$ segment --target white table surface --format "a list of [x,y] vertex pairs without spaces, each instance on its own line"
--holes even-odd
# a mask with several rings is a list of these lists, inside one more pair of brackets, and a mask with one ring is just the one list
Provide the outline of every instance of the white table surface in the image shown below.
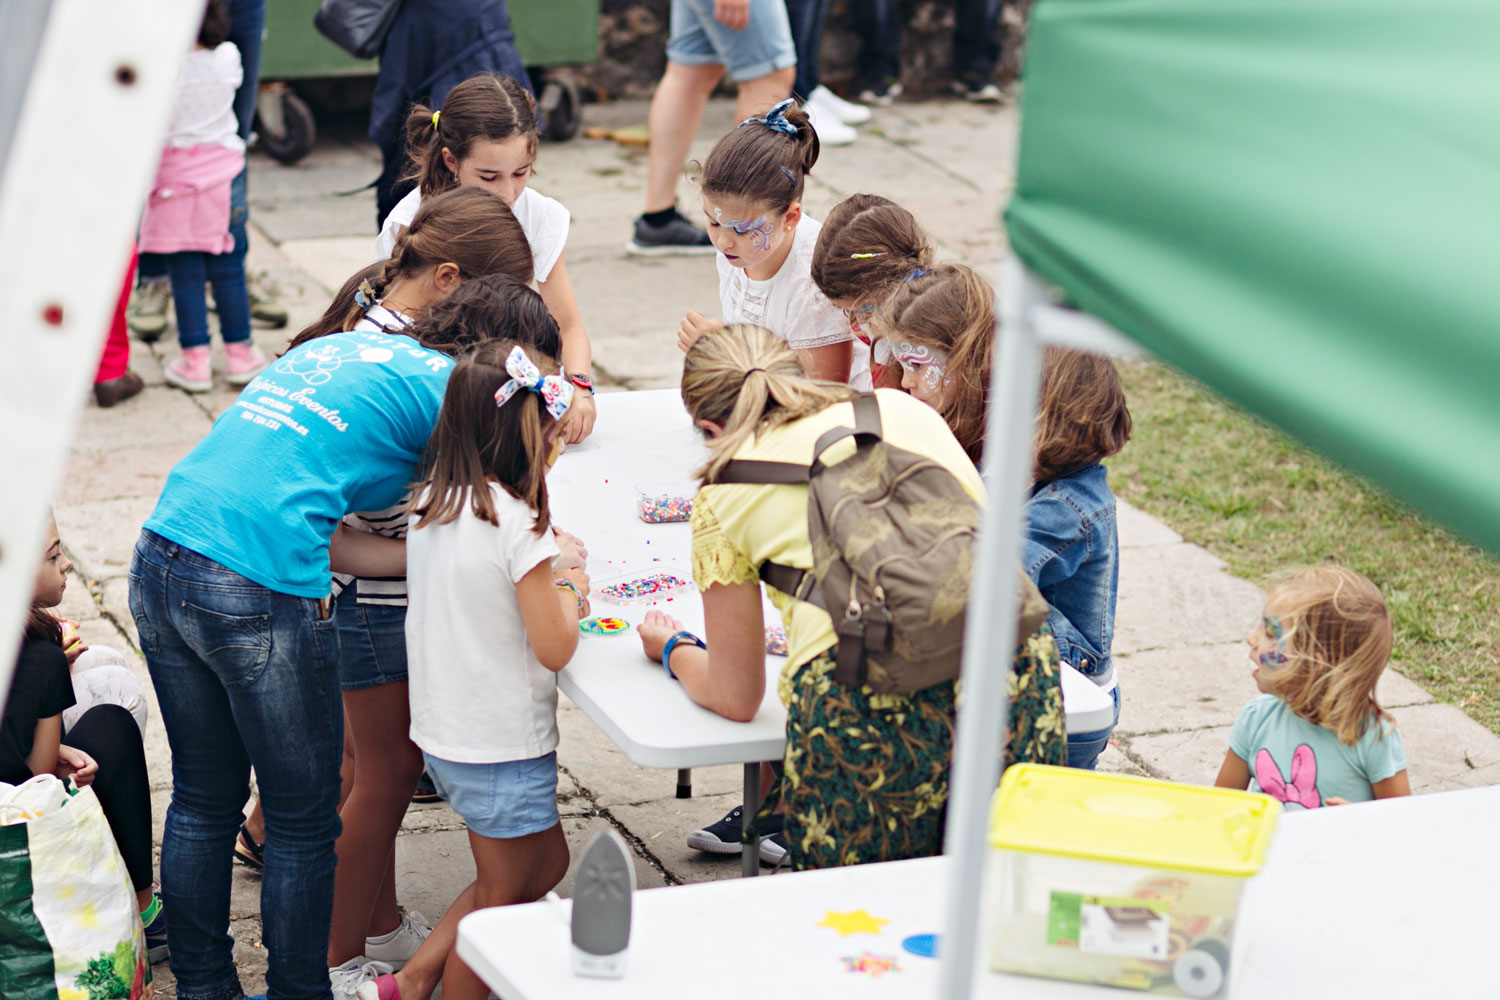
[[[554,523],[582,537],[589,549],[589,572],[595,592],[613,580],[664,570],[691,581],[689,524],[646,524],[638,518],[634,486],[638,483],[680,483],[689,496],[695,489],[692,475],[707,454],[675,390],[600,394],[596,432],[581,445],[570,447],[547,476]],[[779,759],[785,748],[785,713],[774,688],[786,658],[767,656],[767,690],[756,716],[748,723],[733,722],[693,704],[661,668],[642,655],[634,631],[605,636],[584,635],[570,665],[559,674],[559,685],[633,762],[646,767],[675,768]],[[1065,666],[1062,679],[1068,730],[1081,733],[1110,725],[1113,701],[1074,669]],[[703,635],[703,611],[695,589],[653,606],[683,621],[689,630]],[[639,624],[652,606],[617,606],[595,599],[591,612]],[[779,612],[765,600],[766,624],[780,625]]]
[[[1228,1000],[1284,1000],[1472,998],[1500,996],[1500,974],[1490,921],[1500,892],[1500,870],[1487,847],[1493,818],[1500,813],[1500,788],[1483,788],[1283,815],[1264,871],[1249,884],[1236,933]],[[505,1000],[632,998],[699,1000],[706,995],[801,997],[934,997],[938,986],[939,963],[903,951],[903,937],[938,930],[951,869],[945,857],[651,890],[636,893],[627,975],[620,980],[589,980],[571,974],[568,901],[482,910],[465,918],[459,928],[458,953]],[[1123,998],[1137,994],[1117,989],[983,972],[973,995],[998,998]],[[842,935],[818,925],[826,912],[861,910],[890,920],[881,934]],[[845,973],[840,957],[865,952],[896,956],[902,971],[877,978]],[[754,953],[730,945],[733,928],[754,928]]]

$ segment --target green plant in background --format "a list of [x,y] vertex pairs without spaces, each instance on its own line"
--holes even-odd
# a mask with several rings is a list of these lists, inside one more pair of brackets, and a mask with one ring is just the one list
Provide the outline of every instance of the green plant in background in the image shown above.
[[1135,421],[1133,442],[1109,463],[1111,484],[1118,495],[1162,520],[1188,539],[1224,559],[1234,573],[1263,586],[1298,568],[1331,561],[1368,575],[1385,593],[1396,627],[1394,667],[1438,698],[1458,705],[1478,721],[1500,734],[1500,566],[1493,557],[1436,526],[1368,484],[1214,395],[1200,384],[1159,363],[1126,363],[1119,365]]

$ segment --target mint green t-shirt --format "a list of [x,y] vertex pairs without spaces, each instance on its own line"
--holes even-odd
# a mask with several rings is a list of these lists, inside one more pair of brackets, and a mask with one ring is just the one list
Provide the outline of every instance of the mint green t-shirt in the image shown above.
[[1332,731],[1300,718],[1279,697],[1265,693],[1244,707],[1230,733],[1230,749],[1250,766],[1251,776],[1250,790],[1262,792],[1282,801],[1289,809],[1320,808],[1331,796],[1354,802],[1373,800],[1373,784],[1396,775],[1407,767],[1402,739],[1393,724],[1371,724],[1353,747],[1343,744]]

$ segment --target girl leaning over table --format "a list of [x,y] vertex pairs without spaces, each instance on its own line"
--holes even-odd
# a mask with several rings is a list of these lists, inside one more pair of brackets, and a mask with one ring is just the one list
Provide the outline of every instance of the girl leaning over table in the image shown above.
[[[791,866],[806,869],[934,855],[941,851],[954,725],[956,682],[946,681],[907,695],[885,695],[841,685],[833,679],[838,640],[827,612],[767,588],[787,627],[790,654],[777,689],[789,712],[781,794]],[[664,663],[695,702],[730,719],[747,722],[759,708],[765,687],[764,628],[758,573],[765,561],[811,570],[806,486],[719,484],[702,486],[692,508],[692,568],[704,601],[706,643],[663,614],[652,611],[640,628],[645,654]],[[759,327],[739,325],[707,332],[687,353],[682,384],[683,402],[707,437],[710,457],[700,475],[707,482],[733,458],[807,463],[822,433],[852,423],[852,389],[806,378],[795,355],[779,338]],[[1065,755],[1065,735],[1055,647],[1046,631],[1023,642],[1013,664],[1010,758],[1060,763]],[[883,389],[876,394],[887,442],[942,464],[977,502],[985,494],[978,473],[936,411],[901,392]]]

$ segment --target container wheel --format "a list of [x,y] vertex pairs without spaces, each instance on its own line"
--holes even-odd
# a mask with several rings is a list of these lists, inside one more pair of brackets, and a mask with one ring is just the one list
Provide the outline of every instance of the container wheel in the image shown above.
[[256,130],[260,148],[281,164],[292,164],[304,157],[312,148],[316,135],[315,118],[307,104],[283,84],[268,84],[259,92],[256,108]]
[[563,142],[571,139],[578,133],[581,117],[581,98],[577,84],[571,77],[563,74],[548,74],[538,103],[545,122],[544,135],[549,141]]

